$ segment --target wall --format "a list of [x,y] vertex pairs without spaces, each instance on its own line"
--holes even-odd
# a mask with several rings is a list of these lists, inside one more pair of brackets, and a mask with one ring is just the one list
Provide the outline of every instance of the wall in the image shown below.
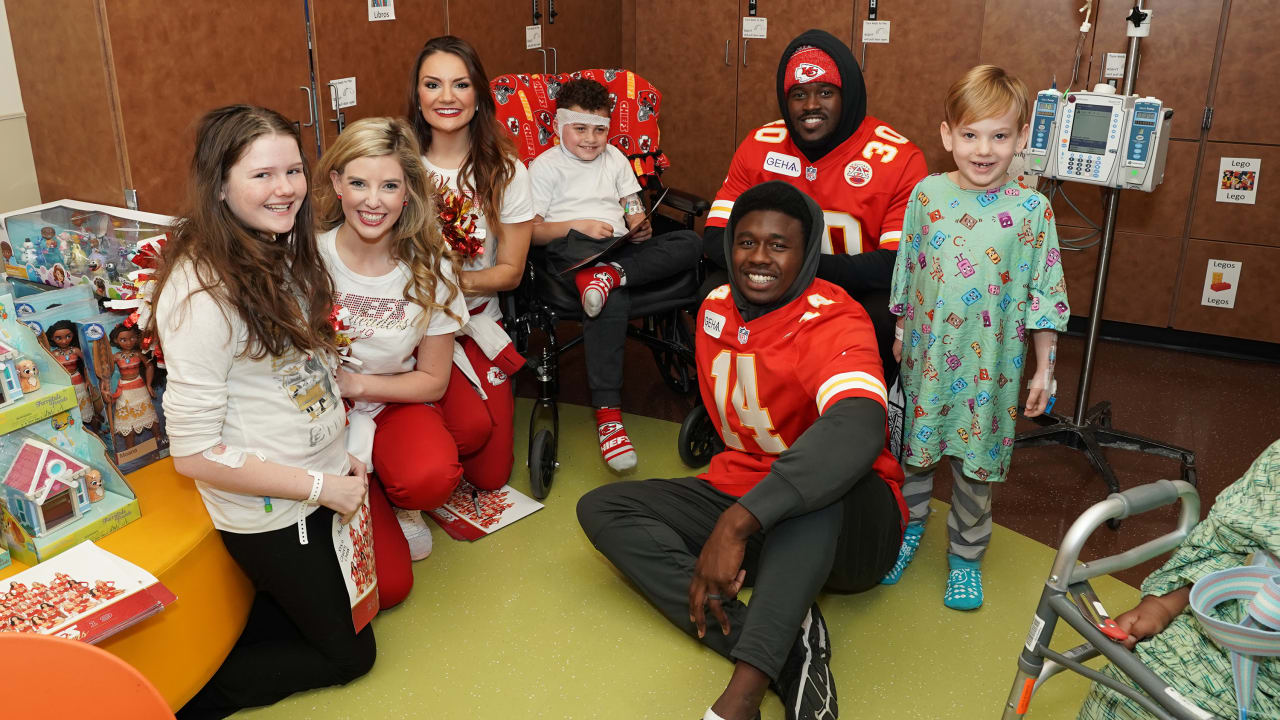
[[12,45],[4,5],[4,0],[0,0],[0,213],[35,205],[41,202],[27,124],[27,119],[19,89]]

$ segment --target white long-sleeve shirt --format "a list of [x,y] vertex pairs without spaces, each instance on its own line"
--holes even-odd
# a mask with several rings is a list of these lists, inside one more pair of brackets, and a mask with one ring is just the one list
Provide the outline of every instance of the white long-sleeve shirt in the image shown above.
[[[255,361],[246,356],[247,329],[233,309],[222,307],[210,293],[201,291],[190,262],[175,268],[155,305],[158,331],[169,375],[163,405],[173,457],[195,455],[223,443],[233,452],[259,453],[270,462],[333,474],[344,474],[349,470],[344,441],[344,414],[327,360],[292,350],[280,357],[267,356]],[[297,522],[299,501],[272,497],[269,513],[263,497],[220,490],[195,480],[215,527],[229,532],[254,533],[279,529]]]

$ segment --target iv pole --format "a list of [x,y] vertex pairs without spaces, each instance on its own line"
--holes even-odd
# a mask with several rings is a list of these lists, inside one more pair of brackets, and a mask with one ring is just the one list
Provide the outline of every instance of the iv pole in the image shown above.
[[[1084,452],[1112,493],[1120,493],[1120,486],[1113,469],[1102,452],[1102,448],[1116,448],[1141,452],[1178,460],[1181,465],[1181,478],[1192,485],[1196,484],[1195,456],[1193,451],[1139,435],[1112,428],[1110,401],[1101,401],[1092,407],[1088,407],[1088,398],[1094,366],[1093,362],[1099,335],[1112,245],[1114,238],[1120,189],[1107,187],[1104,191],[1104,220],[1091,307],[1074,413],[1072,418],[1048,414],[1035,419],[1044,426],[1019,434],[1015,439],[1015,447],[1031,447],[1053,445],[1064,445]],[[1123,86],[1123,94],[1128,97],[1134,93],[1139,62],[1140,36],[1130,36]],[[1136,4],[1134,10],[1126,19],[1138,26],[1146,16]]]

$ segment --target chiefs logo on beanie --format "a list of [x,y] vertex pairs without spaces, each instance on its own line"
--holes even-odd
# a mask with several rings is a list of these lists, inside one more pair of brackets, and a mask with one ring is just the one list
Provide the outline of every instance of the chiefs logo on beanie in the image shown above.
[[822,82],[841,87],[841,77],[834,61],[825,51],[813,46],[802,46],[791,55],[786,66],[784,86],[784,92],[789,91],[794,85],[818,82]]

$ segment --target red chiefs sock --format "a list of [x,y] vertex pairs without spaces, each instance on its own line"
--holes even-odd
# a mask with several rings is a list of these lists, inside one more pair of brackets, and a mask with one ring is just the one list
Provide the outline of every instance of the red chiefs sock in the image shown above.
[[602,456],[613,471],[622,472],[632,469],[637,465],[637,455],[621,421],[621,413],[619,408],[598,408],[595,413],[598,426],[598,435]]
[[596,317],[604,305],[611,290],[621,284],[621,276],[615,266],[604,264],[582,269],[575,274],[575,283],[579,291],[584,313],[589,317]]

